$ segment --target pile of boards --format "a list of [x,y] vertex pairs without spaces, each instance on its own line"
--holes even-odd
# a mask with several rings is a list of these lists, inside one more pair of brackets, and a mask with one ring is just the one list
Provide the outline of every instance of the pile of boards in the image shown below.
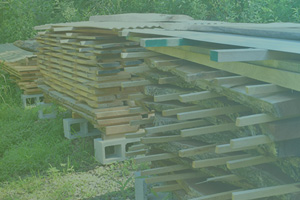
[[[263,25],[231,24],[227,23],[190,21],[179,24],[160,24],[167,29],[149,29],[123,30],[121,34],[131,41],[138,41],[144,47],[161,55],[145,59],[148,67],[136,70],[135,74],[153,82],[144,87],[144,93],[136,98],[136,104],[155,112],[154,119],[146,121],[144,135],[141,139],[142,144],[131,147],[137,151],[147,150],[147,156],[135,159],[137,163],[152,162],[151,169],[142,171],[141,176],[147,176],[146,183],[152,185],[155,192],[171,191],[184,199],[214,200],[287,199],[299,199],[300,185],[299,132],[300,116],[300,94],[299,73],[300,65],[298,44],[300,30],[298,24],[275,24]],[[277,38],[278,34],[285,38]]]
[[42,94],[41,90],[37,86],[36,80],[40,77],[39,67],[38,69],[36,61],[36,56],[31,52],[21,49],[12,44],[2,44],[0,47],[0,59],[2,63],[2,69],[11,75],[11,78],[15,80],[18,85],[25,95]]
[[112,138],[141,138],[141,143],[131,146],[127,155],[138,155],[146,152],[146,156],[136,158],[136,163],[151,162],[151,168],[141,172],[155,192],[172,192],[182,199],[217,200],[236,200],[265,199],[294,200],[299,199],[300,185],[299,133],[300,117],[300,85],[298,81],[300,77],[299,44],[299,26],[295,24],[270,24],[266,25],[246,24],[235,24],[219,22],[195,21],[188,17],[148,14],[125,14],[121,15],[91,17],[89,22],[81,22],[46,25],[36,28],[45,31],[39,33],[38,40],[41,45],[38,60],[42,75],[39,85],[43,92],[61,104],[87,119],[96,127],[102,131],[104,140]]
[[[131,125],[129,121],[136,120],[140,120],[148,117],[144,109],[136,105],[130,98],[142,91],[144,85],[149,84],[149,81],[139,77],[134,76],[129,72],[144,66],[144,58],[157,55],[157,53],[150,52],[140,46],[138,42],[127,41],[126,38],[118,36],[118,32],[126,28],[155,28],[160,26],[156,21],[161,19],[160,15],[152,14],[139,18],[142,22],[130,22],[130,16],[115,21],[114,16],[104,16],[91,18],[91,21],[68,23],[44,25],[35,28],[40,31],[36,39],[41,44],[38,56],[38,63],[43,77],[40,81],[39,87],[43,90],[43,92],[82,117],[87,119],[97,128],[103,133],[104,140],[112,138],[123,138],[126,133],[136,133],[139,129],[139,125]],[[175,16],[162,15],[163,19],[177,20]],[[150,16],[151,21],[144,22]]]

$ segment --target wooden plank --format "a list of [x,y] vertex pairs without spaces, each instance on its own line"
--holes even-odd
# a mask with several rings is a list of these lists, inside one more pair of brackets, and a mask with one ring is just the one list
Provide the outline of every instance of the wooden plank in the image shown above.
[[272,84],[259,84],[261,85],[257,85],[245,86],[246,93],[250,95],[256,95],[272,93],[279,92],[287,91],[288,89]]
[[[211,61],[210,60],[209,56],[177,48],[165,47],[154,47],[152,48],[147,48],[150,50],[164,54],[187,60],[218,69],[226,71],[244,76],[258,80],[271,83],[277,85],[298,91],[300,91],[300,85],[296,84],[300,78],[300,74],[295,73],[271,68],[263,67],[255,64],[235,62],[231,63],[219,63]],[[265,75],[268,74],[268,76]]]
[[231,190],[233,191],[228,191],[214,194],[206,195],[201,197],[189,199],[192,200],[232,200],[232,196],[233,192],[237,192],[242,190]]
[[193,179],[205,177],[205,175],[198,173],[183,173],[179,174],[175,174],[169,175],[158,176],[144,179],[147,184],[151,184],[156,183],[165,182],[179,180]]
[[243,191],[235,192],[233,192],[232,196],[232,200],[247,200],[258,199],[268,197],[277,196],[292,193],[300,192],[300,183],[292,183],[294,184],[289,184],[276,186],[261,188]]
[[237,127],[232,123],[227,123],[229,124],[225,124],[215,125],[207,126],[196,128],[189,129],[183,130],[181,130],[181,136],[184,137],[189,137],[202,135],[206,134],[210,134],[219,132],[232,131],[237,129]]
[[242,178],[234,174],[230,174],[228,175],[220,176],[208,178],[207,177],[206,182],[233,182],[242,180]]
[[171,165],[155,168],[148,169],[141,171],[141,175],[144,176],[155,175],[167,173],[172,172],[179,171],[187,169],[190,169],[190,167],[188,166],[178,164],[176,165]]
[[253,125],[265,123],[280,120],[280,118],[276,118],[268,114],[262,113],[261,114],[257,114],[245,116],[239,117],[236,120],[236,126],[240,127]]
[[257,146],[244,147],[240,148],[231,148],[230,144],[225,144],[221,145],[217,145],[215,151],[215,153],[219,154],[228,153],[240,151],[248,150],[257,148]]
[[169,77],[159,78],[158,83],[161,84],[172,84],[177,82],[178,81],[178,77],[174,76]]
[[141,116],[131,116],[127,117],[122,117],[118,118],[108,119],[97,120],[97,122],[100,127],[116,125],[120,124],[129,123],[130,123],[130,121],[134,120],[138,120],[142,118]]
[[149,155],[144,157],[136,158],[135,157],[135,161],[137,164],[147,162],[162,160],[165,160],[177,157],[177,155],[170,153],[160,153],[162,154]]
[[105,134],[108,135],[114,135],[118,134],[125,133],[133,132],[138,130],[139,126],[131,126],[128,124],[124,124],[126,125],[122,125],[106,126],[105,129]]
[[157,186],[152,187],[152,191],[157,193],[160,192],[169,192],[178,190],[182,189],[182,186],[179,184],[167,184],[169,185]]
[[202,120],[196,120],[194,121],[190,121],[178,123],[169,124],[160,126],[154,127],[145,128],[146,133],[149,134],[161,133],[164,132],[178,130],[188,128],[202,126],[210,124],[206,121]]
[[155,56],[159,56],[159,54],[155,52],[135,52],[131,53],[121,53],[121,58],[143,58]]
[[179,46],[190,45],[193,43],[183,39],[182,38],[170,37],[166,37],[164,38],[144,38],[140,39],[140,45],[143,47],[174,47]]
[[191,93],[187,94],[183,94],[179,96],[179,101],[186,103],[187,102],[199,101],[208,99],[220,97],[221,95],[218,94],[213,92],[207,91],[203,91],[201,92]]
[[156,95],[154,97],[154,102],[162,102],[167,101],[178,100],[179,96],[180,95],[183,93],[172,93],[172,94]]
[[246,84],[250,82],[252,82],[255,80],[242,76],[231,76],[227,77],[219,77],[214,79],[214,83],[221,86],[226,87],[233,87]]
[[202,168],[216,166],[221,165],[225,165],[228,161],[239,160],[244,158],[248,158],[251,156],[248,154],[241,154],[243,155],[238,155],[230,156],[215,158],[201,160],[197,160],[192,162],[192,167],[195,168]]
[[177,116],[178,120],[186,120],[203,118],[216,116],[229,114],[234,113],[242,112],[247,111],[250,109],[246,107],[241,105],[237,105],[235,106],[231,106],[218,108],[214,108],[201,110],[186,112],[182,113],[178,113]]
[[152,144],[165,143],[170,142],[183,140],[183,138],[179,135],[172,135],[170,136],[165,136],[149,137],[145,137],[141,138],[141,143],[146,144]]
[[245,49],[231,49],[211,50],[210,53],[210,58],[212,61],[219,62],[239,62],[252,61],[271,60],[278,59],[279,54],[272,54],[272,52],[265,49],[260,49],[249,48]]
[[134,81],[122,82],[121,85],[122,88],[134,87],[143,86],[150,85],[151,83],[151,81],[147,80],[137,80],[139,81]]
[[275,162],[276,160],[275,158],[264,156],[252,156],[254,157],[250,157],[237,160],[228,161],[227,164],[227,168],[231,170],[234,169],[242,168],[251,166],[263,164],[268,163]]
[[125,67],[124,70],[126,72],[133,74],[146,72],[150,70],[150,68],[148,66],[144,65],[138,65],[140,66],[129,67]]
[[137,145],[130,146],[129,149],[130,151],[134,151],[148,149],[148,146],[143,144],[135,144]]
[[201,154],[210,152],[214,152],[216,145],[212,144],[214,145],[208,145],[197,147],[187,149],[179,150],[178,153],[179,157],[188,157]]
[[153,125],[154,119],[154,117],[152,117],[148,118],[139,120],[134,120],[130,121],[130,125],[134,126],[135,125]]
[[230,147],[234,149],[246,148],[253,147],[260,145],[267,144],[272,142],[270,138],[268,136],[264,135],[256,135],[258,136],[253,136],[240,138],[232,139],[230,141]]
[[177,114],[180,113],[192,111],[198,110],[203,108],[202,107],[198,105],[194,106],[190,106],[177,108],[167,110],[163,110],[162,112],[162,116],[172,116]]
[[146,134],[146,133],[141,131],[141,132],[127,133],[125,134],[126,138],[130,139],[133,138],[140,138],[145,136]]
[[149,151],[146,149],[142,149],[138,150],[125,152],[125,156],[128,157],[140,155],[144,155]]

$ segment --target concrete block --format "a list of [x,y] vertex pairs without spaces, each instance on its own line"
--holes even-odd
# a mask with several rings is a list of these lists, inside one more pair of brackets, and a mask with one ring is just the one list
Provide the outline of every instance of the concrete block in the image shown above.
[[24,108],[25,108],[31,105],[31,106],[33,105],[37,105],[41,103],[42,101],[43,96],[44,98],[43,94],[35,94],[33,95],[21,95],[22,105],[23,103]]
[[[41,119],[52,119],[56,118],[57,114],[57,112],[56,108],[52,106],[54,104],[48,103],[47,104],[42,102],[38,105],[41,105],[41,109],[38,112],[38,118]],[[52,113],[44,114],[44,112],[43,108],[45,108],[46,107],[52,107],[54,108]]]
[[141,140],[138,138],[130,139],[122,138],[107,140],[103,140],[100,138],[96,138],[98,139],[94,139],[94,143],[95,155],[96,160],[102,164],[108,164],[117,161],[122,161],[126,159],[125,152],[126,154],[126,145],[132,143],[138,142]]
[[145,178],[141,178],[141,173],[139,170],[138,172],[134,172],[135,180],[135,199],[138,200],[145,200],[149,199],[147,197],[147,185],[145,181]]
[[[95,129],[89,130],[88,125],[88,121],[85,119],[80,119],[66,118],[68,119],[63,119],[64,135],[66,138],[70,139],[74,139],[82,137],[87,137],[92,136],[101,135],[101,132],[97,129]],[[76,125],[79,126],[79,130],[77,131],[72,128],[72,125]]]

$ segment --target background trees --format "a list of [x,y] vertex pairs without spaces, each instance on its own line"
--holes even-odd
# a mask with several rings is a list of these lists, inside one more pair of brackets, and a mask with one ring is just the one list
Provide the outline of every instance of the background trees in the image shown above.
[[33,37],[35,33],[32,27],[38,25],[50,23],[54,23],[74,21],[88,20],[89,16],[100,14],[111,14],[135,12],[138,13],[148,13],[152,12],[174,14],[184,14],[192,16],[196,19],[225,21],[234,22],[251,22],[255,23],[280,22],[300,22],[300,1],[292,0],[0,0],[0,43],[12,42],[16,40]]

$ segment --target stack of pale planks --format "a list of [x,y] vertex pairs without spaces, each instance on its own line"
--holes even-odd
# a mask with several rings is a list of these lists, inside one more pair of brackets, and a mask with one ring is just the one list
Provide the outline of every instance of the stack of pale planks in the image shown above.
[[[179,31],[153,30],[124,30],[122,35],[127,35],[129,40],[138,41],[149,50],[162,54],[158,57],[146,58],[147,67],[135,72],[140,76],[157,84],[145,86],[144,93],[136,98],[136,103],[150,110],[155,110],[156,116],[152,121],[146,121],[148,126],[145,130],[141,145],[132,146],[132,150],[149,151],[145,157],[135,159],[138,163],[152,161],[152,168],[141,172],[142,176],[148,176],[145,183],[154,184],[160,183],[152,188],[155,192],[172,191],[177,195],[183,190],[188,194],[185,198],[198,200],[227,199],[239,200],[262,199],[299,199],[300,171],[299,147],[300,139],[299,129],[300,119],[299,69],[300,63],[297,59],[298,50],[294,47],[298,45],[298,41],[265,38],[251,38],[254,40],[242,40],[239,35],[224,36],[227,40],[222,40],[221,34]],[[257,45],[262,49],[255,49],[246,43]],[[289,43],[293,46],[282,46]],[[255,39],[262,43],[254,43]],[[174,57],[163,56],[163,54],[170,55]],[[131,133],[127,137],[134,137]],[[282,44],[277,46],[276,41]],[[276,31],[270,28],[270,32]]]
[[[139,43],[126,40],[126,38],[117,36],[119,31],[126,28],[152,28],[159,27],[158,21],[171,20],[175,21],[182,18],[192,19],[190,17],[184,16],[160,15],[154,14],[135,15],[109,16],[99,16],[91,17],[91,21],[46,25],[36,27],[37,30],[42,30],[36,38],[41,45],[38,56],[38,64],[43,76],[39,87],[49,96],[56,100],[61,104],[69,108],[81,116],[87,119],[97,128],[103,132],[104,139],[115,138],[123,138],[125,133],[134,133],[139,130],[140,125],[130,125],[130,120],[142,120],[142,114],[147,114],[143,108],[135,105],[134,101],[130,100],[130,96],[137,94],[142,91],[142,86],[149,84],[149,81],[138,77],[132,76],[129,72],[144,66],[143,58],[158,55],[139,46]],[[131,22],[132,16],[135,20]],[[140,23],[137,19],[144,21]]]
[[35,81],[40,77],[39,69],[38,69],[35,57],[37,56],[32,53],[19,48],[12,44],[0,44],[0,61],[2,64],[2,69],[11,75],[11,78],[15,80],[19,87],[23,90],[25,95],[41,94],[41,90],[39,90]]

